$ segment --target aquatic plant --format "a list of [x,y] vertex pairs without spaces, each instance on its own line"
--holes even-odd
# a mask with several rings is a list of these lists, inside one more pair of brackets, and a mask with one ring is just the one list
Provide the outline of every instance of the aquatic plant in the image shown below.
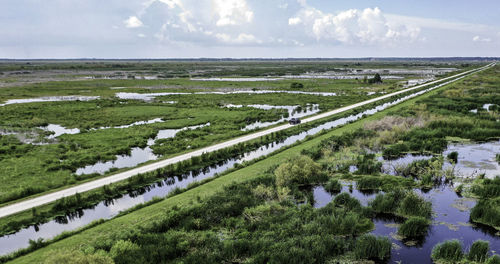
[[462,259],[463,258],[462,243],[457,240],[450,240],[439,244],[434,247],[432,251],[432,255],[431,256],[434,261],[446,261],[454,263],[456,263]]
[[467,257],[468,260],[473,261],[480,262],[484,262],[488,259],[489,255],[490,248],[489,243],[488,241],[478,240],[472,244],[468,254]]
[[500,227],[500,204],[498,200],[485,200],[481,199],[471,210],[470,217],[472,221],[477,222],[495,227]]
[[360,190],[375,190],[379,189],[383,184],[383,180],[378,177],[375,177],[368,176],[360,178],[357,182],[357,188]]
[[325,190],[330,193],[336,193],[340,192],[342,188],[342,184],[336,179],[332,178],[330,178],[326,184],[324,186]]
[[413,238],[424,237],[428,232],[428,228],[430,224],[430,221],[423,217],[411,217],[403,223],[399,228],[398,233],[399,234],[407,238]]
[[357,157],[357,164],[358,169],[355,174],[364,174],[369,175],[378,173],[381,171],[382,163],[375,160],[375,154],[365,154]]
[[398,209],[398,213],[402,215],[411,216],[420,216],[428,218],[432,215],[432,203],[426,200],[413,192],[409,192],[404,198],[401,203]]

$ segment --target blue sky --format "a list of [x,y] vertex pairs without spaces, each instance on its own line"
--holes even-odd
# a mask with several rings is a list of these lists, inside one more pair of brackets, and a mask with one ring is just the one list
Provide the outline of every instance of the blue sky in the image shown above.
[[350,1],[346,0],[126,0],[1,0],[0,5],[0,58],[183,58],[206,57],[403,57],[468,56],[499,56],[500,38],[500,4],[497,0],[455,1],[407,0]]

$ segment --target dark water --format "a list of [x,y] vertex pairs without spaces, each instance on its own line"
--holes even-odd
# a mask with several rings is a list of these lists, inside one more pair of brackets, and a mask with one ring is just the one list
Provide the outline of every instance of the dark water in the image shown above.
[[[393,243],[392,256],[388,263],[413,263],[417,264],[432,263],[430,256],[431,256],[432,248],[437,244],[450,239],[457,239],[463,242],[464,249],[468,250],[473,242],[479,239],[489,241],[491,250],[497,253],[500,252],[500,234],[493,229],[487,227],[475,225],[469,222],[469,209],[475,205],[475,201],[471,199],[459,197],[450,185],[442,185],[431,190],[426,193],[416,189],[416,192],[427,200],[432,201],[433,209],[435,213],[433,217],[433,222],[425,239],[418,241],[405,241],[411,243],[407,244],[396,236],[398,229],[397,224],[401,224],[397,219],[384,217],[374,219],[375,229],[371,232],[377,235],[389,237]],[[335,197],[325,191],[323,187],[319,186],[313,189],[315,203],[313,205],[317,208],[325,206]],[[374,199],[376,194],[372,193],[363,193],[355,189],[355,182],[351,195],[361,201],[362,205],[367,205],[370,200]],[[344,182],[342,192],[349,192],[349,189]]]
[[[101,202],[93,207],[80,210],[76,213],[58,218],[49,222],[23,229],[13,234],[0,237],[0,254],[6,254],[25,247],[29,246],[29,240],[35,240],[39,238],[49,239],[65,231],[69,231],[86,225],[98,219],[108,219],[116,216],[119,212],[134,206],[148,201],[155,197],[164,197],[176,188],[185,188],[191,183],[212,177],[216,174],[233,167],[235,163],[240,163],[260,157],[271,153],[285,146],[291,145],[309,135],[313,135],[326,130],[355,121],[366,115],[371,115],[406,100],[414,97],[434,88],[429,88],[385,104],[380,105],[355,115],[350,116],[321,124],[311,129],[289,137],[279,142],[275,142],[254,151],[249,152],[242,155],[197,172],[193,172],[173,178],[166,179],[162,181],[140,189],[116,199]],[[435,88],[442,86],[438,84]]]

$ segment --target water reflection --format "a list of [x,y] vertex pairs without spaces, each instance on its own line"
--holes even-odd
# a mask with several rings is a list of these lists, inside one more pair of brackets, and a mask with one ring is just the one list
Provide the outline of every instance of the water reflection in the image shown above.
[[2,104],[0,104],[0,106],[3,106],[13,104],[29,103],[42,102],[46,102],[67,101],[86,101],[95,100],[100,98],[100,96],[48,96],[46,97],[33,98],[21,99],[11,99]]
[[[423,198],[432,202],[434,214],[432,224],[428,231],[427,236],[414,240],[401,239],[397,235],[398,226],[403,222],[403,219],[388,215],[378,215],[373,220],[376,228],[371,232],[374,234],[389,237],[396,246],[393,249],[391,258],[389,263],[401,262],[404,263],[432,263],[430,257],[433,246],[446,240],[455,239],[461,240],[465,248],[469,248],[473,242],[479,239],[485,240],[490,242],[490,246],[493,251],[500,251],[500,238],[496,230],[486,226],[469,223],[469,211],[475,204],[475,200],[461,197],[455,193],[452,185],[444,184],[434,188],[430,191],[424,192],[420,190],[414,190]],[[335,196],[325,191],[321,185],[313,189],[314,199],[314,206],[318,208],[326,206]],[[353,188],[350,194],[366,206],[370,200],[374,199],[376,194],[367,194]],[[350,192],[346,182],[343,182],[342,192]]]

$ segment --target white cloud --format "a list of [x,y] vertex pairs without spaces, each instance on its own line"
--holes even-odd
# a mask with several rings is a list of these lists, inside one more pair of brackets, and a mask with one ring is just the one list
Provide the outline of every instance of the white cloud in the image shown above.
[[490,42],[493,41],[489,38],[482,38],[479,36],[475,36],[471,39],[475,42]]
[[365,44],[388,43],[403,41],[407,41],[411,42],[417,40],[421,28],[400,24],[395,25],[388,22],[382,11],[378,8],[367,8],[363,10],[352,9],[341,12],[337,14],[325,13],[317,9],[305,5],[294,17],[292,17],[287,21],[291,27],[302,23],[304,26],[305,33],[310,35],[318,41],[332,41],[347,44]]
[[225,43],[240,44],[257,43],[261,41],[257,40],[255,36],[251,34],[241,33],[236,36],[237,37],[232,37],[228,34],[222,33],[218,33],[215,35],[217,39]]
[[300,17],[291,17],[293,18],[289,18],[288,23],[290,25],[296,25],[301,23],[302,21]]
[[136,36],[140,38],[145,38],[146,36],[147,35],[141,33]]
[[177,6],[182,7],[182,3],[181,0],[157,0],[165,4],[171,9],[175,8]]
[[127,28],[137,28],[143,26],[143,24],[141,20],[137,17],[135,16],[131,16],[123,22]]
[[238,25],[246,23],[252,22],[254,14],[252,10],[248,6],[246,0],[212,0],[213,8],[218,19],[216,23],[217,26]]

